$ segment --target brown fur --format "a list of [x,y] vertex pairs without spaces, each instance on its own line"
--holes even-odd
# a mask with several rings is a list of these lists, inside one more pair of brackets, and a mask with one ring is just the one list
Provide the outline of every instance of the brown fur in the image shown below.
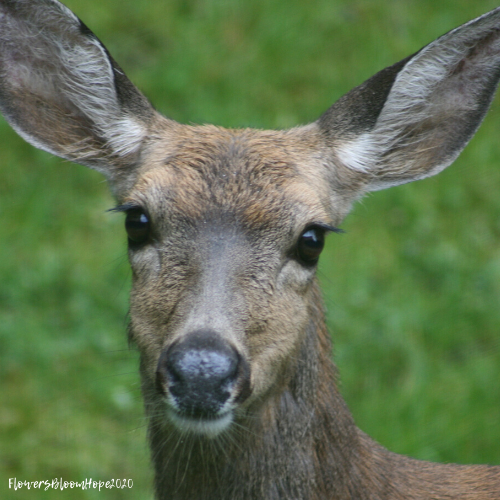
[[131,218],[129,256],[133,274],[129,336],[141,354],[141,375],[158,500],[450,500],[491,500],[500,498],[500,467],[445,465],[421,462],[386,451],[357,428],[338,390],[314,263],[300,248],[307,238],[335,228],[349,212],[352,203],[368,191],[384,188],[436,174],[454,160],[478,127],[490,103],[500,76],[500,8],[447,34],[414,55],[382,71],[340,99],[313,124],[285,131],[229,130],[211,126],[184,126],[160,116],[125,76],[100,43],[77,18],[56,0],[0,0],[0,108],[13,127],[33,145],[105,173],[120,206]]

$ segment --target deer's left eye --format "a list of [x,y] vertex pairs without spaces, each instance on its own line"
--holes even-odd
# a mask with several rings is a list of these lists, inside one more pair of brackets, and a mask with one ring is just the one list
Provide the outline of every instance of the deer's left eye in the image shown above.
[[309,227],[303,232],[298,241],[296,251],[299,261],[305,265],[312,265],[316,264],[322,251],[324,246],[325,230],[319,227]]
[[130,243],[135,244],[140,244],[146,242],[149,238],[151,226],[148,215],[142,209],[134,209],[127,212],[125,223],[125,227]]

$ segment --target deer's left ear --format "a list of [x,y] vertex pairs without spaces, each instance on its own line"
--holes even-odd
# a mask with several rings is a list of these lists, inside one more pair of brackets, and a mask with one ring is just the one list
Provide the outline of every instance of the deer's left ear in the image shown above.
[[378,190],[430,176],[440,172],[454,161],[478,128],[493,98],[500,76],[500,7],[444,35],[414,55],[378,73],[335,103],[317,122],[334,157],[333,161],[344,166],[366,179],[366,190]]

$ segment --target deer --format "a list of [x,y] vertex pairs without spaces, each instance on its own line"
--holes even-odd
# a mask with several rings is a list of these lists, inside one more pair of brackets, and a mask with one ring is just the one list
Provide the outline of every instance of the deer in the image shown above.
[[124,213],[132,278],[128,336],[140,353],[140,373],[157,500],[335,500],[498,500],[500,496],[500,466],[429,463],[390,452],[359,430],[339,391],[316,270],[327,233],[336,233],[354,203],[365,194],[435,175],[453,162],[477,130],[490,105],[500,78],[500,7],[445,34],[416,53],[378,73],[339,99],[314,122],[286,130],[226,129],[210,125],[183,125],[161,115],[131,82],[96,36],[66,7],[56,0],[0,0],[0,109],[11,126],[33,146],[104,173],[118,205],[112,210]]

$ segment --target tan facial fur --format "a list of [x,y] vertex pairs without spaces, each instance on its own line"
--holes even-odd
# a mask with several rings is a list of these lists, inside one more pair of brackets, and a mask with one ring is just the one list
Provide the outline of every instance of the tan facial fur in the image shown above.
[[[337,224],[349,206],[340,206],[343,198],[332,196],[328,180],[316,175],[322,164],[311,153],[311,143],[316,142],[315,131],[310,129],[296,129],[286,132],[264,132],[252,130],[230,131],[214,127],[179,127],[172,141],[167,131],[166,139],[155,138],[133,187],[120,201],[142,206],[150,214],[154,235],[152,245],[129,252],[133,273],[133,288],[131,298],[131,334],[144,359],[144,374],[152,383],[161,351],[191,332],[203,328],[213,329],[246,356],[251,366],[252,396],[245,404],[260,400],[268,390],[279,391],[281,384],[276,384],[300,343],[307,321],[310,289],[315,267],[305,268],[292,255],[295,242],[305,228],[314,223]],[[339,214],[332,214],[332,205],[337,207]]]

